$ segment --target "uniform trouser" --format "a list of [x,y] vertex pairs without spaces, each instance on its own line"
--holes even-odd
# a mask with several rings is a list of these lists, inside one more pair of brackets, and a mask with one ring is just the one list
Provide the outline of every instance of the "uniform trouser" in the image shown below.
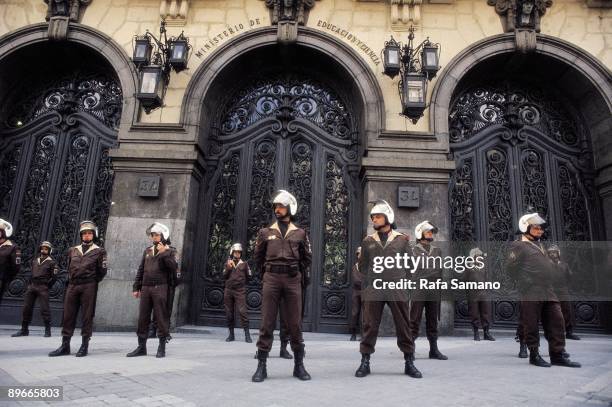
[[439,301],[410,301],[410,330],[413,340],[418,339],[423,310],[425,310],[426,318],[426,335],[429,340],[436,340],[438,337],[438,323]]
[[355,333],[356,334],[359,329],[360,323],[360,317],[362,313],[361,311],[362,307],[362,301],[361,290],[353,289],[352,296],[351,318],[350,321],[350,329],[351,333]]
[[169,336],[169,321],[167,305],[168,288],[166,283],[154,286],[144,285],[140,291],[139,317],[138,321],[137,336],[143,339],[147,339],[151,312],[153,311],[157,325],[157,331],[158,337],[163,338]]
[[37,296],[39,299],[39,305],[43,321],[45,325],[49,325],[51,322],[51,317],[49,301],[49,290],[46,284],[30,284],[27,289],[24,298],[24,306],[22,316],[22,323],[25,325],[29,325],[32,320],[34,306]]
[[545,337],[548,341],[550,354],[559,354],[565,350],[564,320],[559,301],[521,301],[521,319],[524,341],[529,348],[539,347],[539,324],[541,320],[544,330]]
[[74,333],[77,316],[80,308],[82,320],[81,336],[88,337],[92,336],[93,324],[93,320],[95,308],[97,285],[96,281],[83,284],[69,284],[65,293],[62,329],[62,336],[71,337]]
[[477,300],[471,301],[471,299],[468,303],[468,308],[470,316],[471,323],[474,328],[481,328],[485,329],[489,328],[490,324],[490,302],[488,301]]
[[237,307],[240,318],[241,328],[249,328],[249,323],[246,302],[246,292],[245,287],[235,288],[236,289],[226,287],[224,291],[224,305],[228,327],[233,328],[235,320],[235,312]]
[[563,316],[565,324],[565,332],[572,332],[575,324],[575,316],[572,302],[568,301],[561,301],[560,303]]
[[[169,284],[168,288],[167,305],[167,314],[169,319],[171,318],[173,309],[173,305],[175,293],[175,287],[171,287]],[[155,313],[153,311],[151,321],[151,328],[156,331],[157,331],[157,322],[155,317]],[[169,326],[170,328],[170,323]]]
[[290,338],[291,348],[294,352],[302,349],[303,343],[301,328],[302,293],[301,280],[301,274],[299,273],[292,277],[286,274],[266,272],[263,277],[263,291],[262,318],[260,330],[260,335],[257,344],[257,348],[262,351],[269,352],[271,348],[273,340],[273,334],[276,323],[277,315],[281,301],[284,301],[285,319]]
[[287,311],[286,310],[285,300],[281,300],[279,308],[279,319],[280,325],[279,336],[281,344],[285,344],[289,342],[290,338],[286,315]]
[[375,352],[375,345],[377,340],[379,328],[385,304],[389,306],[393,317],[397,338],[397,344],[400,350],[405,353],[414,353],[414,341],[410,335],[409,320],[409,305],[407,301],[363,301],[363,334],[360,345],[360,352],[366,354],[371,354]]

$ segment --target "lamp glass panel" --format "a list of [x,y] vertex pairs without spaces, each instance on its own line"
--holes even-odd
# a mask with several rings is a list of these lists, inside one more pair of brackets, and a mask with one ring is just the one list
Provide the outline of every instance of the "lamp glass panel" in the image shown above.
[[432,48],[430,49],[426,49],[425,54],[425,65],[429,67],[436,67],[438,66],[437,55],[436,49]]
[[137,58],[144,58],[146,55],[146,48],[147,48],[146,44],[137,44],[136,47],[136,51],[135,53]]
[[185,47],[183,43],[175,43],[173,47],[172,54],[172,59],[180,59],[184,58],[184,53]]
[[158,78],[158,73],[154,71],[145,72],[142,73],[141,93],[146,94],[152,94],[156,93],[156,90]]
[[420,103],[424,101],[423,88],[423,82],[420,80],[407,80],[407,94],[408,102],[413,103]]
[[399,63],[399,50],[395,49],[389,49],[387,55],[388,56],[387,63],[391,65],[398,65]]

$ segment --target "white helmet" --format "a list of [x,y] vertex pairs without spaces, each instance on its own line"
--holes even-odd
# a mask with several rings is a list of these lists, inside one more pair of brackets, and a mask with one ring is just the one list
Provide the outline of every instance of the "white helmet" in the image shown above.
[[427,231],[433,231],[431,232],[436,233],[438,232],[438,228],[430,222],[426,220],[418,224],[415,228],[415,236],[416,240],[419,240],[423,238],[423,233]]
[[170,229],[165,225],[161,223],[157,222],[155,222],[147,228],[146,233],[147,236],[150,236],[151,233],[157,233],[161,235],[164,240],[168,240],[170,237]]
[[472,249],[471,249],[469,253],[469,257],[470,257],[474,258],[478,256],[482,256],[484,254],[480,248],[476,247]]
[[377,200],[373,201],[374,205],[370,211],[370,217],[376,214],[380,214],[385,215],[389,224],[393,224],[395,219],[394,212],[390,205],[389,205],[387,201],[383,200]]
[[529,213],[522,216],[519,220],[518,224],[520,232],[526,233],[530,225],[541,225],[547,222],[536,212],[532,213]]
[[359,246],[356,250],[356,254],[359,255],[361,254],[362,250],[361,246]]
[[0,219],[0,229],[4,230],[5,232],[6,238],[8,238],[12,236],[13,232],[13,228],[11,224],[3,219]]
[[234,251],[238,251],[242,252],[243,251],[243,247],[242,247],[241,243],[235,243],[231,246],[229,254],[232,255]]
[[87,220],[83,220],[85,221],[80,222],[79,229],[79,234],[80,234],[85,231],[88,230],[92,231],[94,233],[94,237],[97,238],[98,236],[98,229],[96,225],[93,221]]
[[295,216],[297,212],[298,206],[297,200],[292,194],[285,190],[278,190],[272,201],[272,205],[276,204],[280,204],[284,206],[289,208],[289,215]]

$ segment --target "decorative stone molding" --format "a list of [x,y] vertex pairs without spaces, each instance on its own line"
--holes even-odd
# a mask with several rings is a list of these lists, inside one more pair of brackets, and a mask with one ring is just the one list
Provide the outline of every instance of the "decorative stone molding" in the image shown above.
[[315,5],[315,0],[265,0],[265,5],[270,11],[271,25],[277,25],[278,29],[277,33],[279,42],[284,43],[292,43],[297,42],[298,26],[307,24],[309,12]]
[[160,15],[161,19],[165,20],[167,26],[183,26],[186,24],[187,16],[189,9],[189,0],[161,0],[160,5]]
[[514,32],[515,36],[517,51],[524,53],[533,52],[536,47],[536,33],[540,33],[540,22],[541,18],[546,12],[547,8],[552,7],[553,0],[487,0],[488,5],[495,7],[495,11],[500,17],[504,32]]
[[85,7],[90,4],[92,0],[44,0],[44,3],[48,5],[46,19],[49,23],[48,30],[48,37],[52,40],[65,40],[67,37],[70,22],[78,22],[81,20]]
[[421,8],[422,0],[390,0],[391,4],[391,26],[393,31],[408,31],[410,25],[417,26],[420,24],[421,16]]

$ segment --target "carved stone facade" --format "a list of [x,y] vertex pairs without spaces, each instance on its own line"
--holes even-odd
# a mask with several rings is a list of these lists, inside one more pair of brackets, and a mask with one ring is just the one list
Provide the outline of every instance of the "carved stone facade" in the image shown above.
[[48,5],[46,19],[49,23],[49,27],[48,34],[50,39],[57,40],[66,40],[70,22],[74,22],[78,23],[82,17],[85,8],[90,4],[92,0],[43,0]]
[[534,51],[536,47],[536,33],[541,32],[541,25],[540,20],[545,14],[547,9],[552,6],[554,0],[487,0],[488,4],[495,7],[495,11],[500,17],[504,32],[515,32],[517,48],[520,52],[525,53]]
[[[349,267],[354,261],[353,252],[364,234],[370,232],[366,208],[368,201],[383,197],[394,205],[400,231],[411,234],[416,224],[426,218],[440,226],[440,239],[472,240],[484,234],[494,240],[509,239],[514,232],[514,212],[529,204],[555,217],[554,236],[606,240],[612,236],[611,45],[612,10],[601,1],[472,0],[198,0],[126,0],[51,2],[49,7],[39,0],[11,0],[0,3],[0,99],[21,101],[3,104],[0,116],[0,217],[10,217],[28,254],[37,239],[49,239],[64,247],[75,239],[73,223],[57,229],[60,220],[93,215],[103,225],[111,272],[101,285],[96,318],[97,327],[134,327],[138,309],[128,295],[146,239],[143,232],[153,220],[170,225],[185,278],[177,293],[173,323],[223,324],[222,285],[216,276],[229,241],[239,239],[250,250],[256,231],[269,220],[269,197],[275,188],[287,187],[298,196],[301,206],[297,221],[311,231],[316,265],[316,282],[308,293],[305,327],[313,331],[346,332],[350,308]],[[169,38],[183,31],[195,48],[187,69],[171,76],[162,107],[146,115],[134,97],[140,79],[131,59],[134,35],[158,28],[161,17],[167,21]],[[440,70],[429,84],[425,114],[416,124],[401,116],[397,79],[384,77],[380,51],[391,36],[405,43],[408,26],[414,25],[417,44],[427,37],[441,46]],[[604,331],[607,311],[585,301],[575,306],[583,328]],[[445,333],[464,323],[465,303],[444,301],[440,324]],[[0,313],[3,319],[17,318],[25,274],[14,283]],[[257,277],[248,285],[247,304],[256,328],[261,304],[261,280]],[[76,69],[86,59],[83,48],[99,56],[106,75],[98,76]],[[516,308],[512,301],[495,304],[496,325],[512,324]],[[398,207],[400,186],[418,191],[419,207]],[[158,197],[139,196],[142,178],[160,176]],[[17,100],[2,93],[24,85]],[[53,293],[57,318],[61,286]],[[57,75],[49,73],[50,60],[58,67]],[[392,325],[387,314],[382,330]],[[542,158],[555,164],[542,166]]]

